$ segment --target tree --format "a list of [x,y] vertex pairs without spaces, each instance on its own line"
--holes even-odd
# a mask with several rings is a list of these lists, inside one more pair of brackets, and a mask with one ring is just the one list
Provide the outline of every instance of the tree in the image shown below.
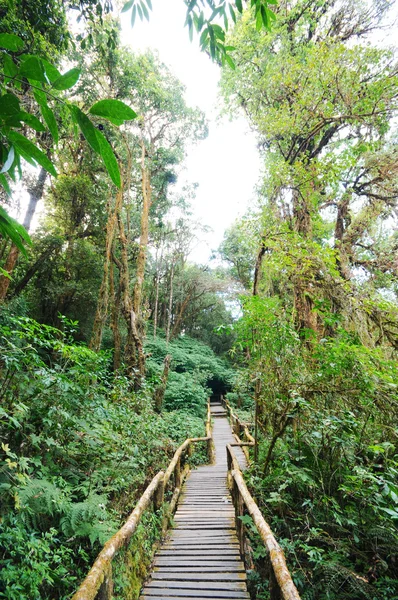
[[[302,248],[301,257],[296,249],[295,266],[292,276],[296,325],[299,330],[320,330],[315,306],[326,294],[333,295],[333,275],[330,269],[329,244],[326,240],[325,222],[330,216],[330,208],[334,207],[336,266],[347,280],[350,259],[355,269],[354,251],[351,244],[367,245],[365,239],[377,215],[393,214],[397,197],[395,152],[387,158],[386,140],[390,121],[396,110],[397,84],[396,68],[391,51],[360,44],[360,40],[374,28],[383,16],[388,6],[367,9],[358,4],[354,7],[345,4],[337,9],[325,2],[280,4],[278,22],[271,34],[254,30],[250,15],[244,15],[231,41],[238,48],[237,70],[225,72],[223,85],[230,106],[241,106],[259,133],[261,144],[267,151],[268,176],[264,189],[269,207],[268,212],[278,218],[282,228],[280,232],[271,229],[263,235],[258,257],[261,263],[265,247],[270,253],[278,237],[290,241],[284,246],[288,252],[294,243]],[[325,281],[327,271],[332,278]]]

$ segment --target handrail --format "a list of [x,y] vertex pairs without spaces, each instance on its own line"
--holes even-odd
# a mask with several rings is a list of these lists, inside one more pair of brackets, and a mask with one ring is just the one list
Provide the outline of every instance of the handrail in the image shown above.
[[[247,424],[240,420],[240,419],[236,414],[228,401],[222,394],[221,397],[221,402],[228,412],[231,425],[236,439],[242,446],[242,449],[249,464],[250,458],[249,454],[248,447],[255,446],[255,439],[249,431]],[[242,444],[241,438],[243,432],[243,437],[244,443]]]
[[269,553],[271,566],[271,576],[269,579],[269,588],[271,600],[301,600],[296,587],[293,582],[287,566],[285,557],[282,549],[276,540],[270,527],[262,515],[261,512],[249,491],[244,480],[238,461],[232,448],[235,446],[241,447],[243,443],[227,444],[228,480],[231,485],[231,493],[236,513],[236,525],[242,557],[245,554],[244,549],[244,526],[241,518],[244,513],[244,504],[252,518],[257,530]]
[[206,426],[206,437],[189,438],[183,442],[176,451],[165,472],[159,471],[154,477],[143,493],[134,509],[123,526],[105,544],[92,566],[88,574],[75,593],[71,600],[93,600],[97,597],[103,600],[111,600],[113,591],[112,568],[112,561],[120,549],[128,544],[137,528],[143,514],[153,498],[156,510],[160,508],[164,501],[164,492],[173,474],[174,492],[169,508],[173,511],[177,503],[183,478],[181,471],[181,459],[185,451],[189,451],[192,443],[207,442],[209,462],[213,462],[214,454],[214,449],[211,431],[211,415],[210,404],[208,400]]

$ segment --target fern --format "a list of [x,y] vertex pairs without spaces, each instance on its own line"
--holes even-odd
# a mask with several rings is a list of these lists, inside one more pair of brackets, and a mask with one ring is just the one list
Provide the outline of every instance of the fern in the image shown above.
[[41,530],[48,527],[48,517],[54,517],[55,514],[62,511],[62,493],[53,483],[45,479],[31,479],[25,487],[19,490],[18,495],[19,500],[22,511],[23,520],[28,524]]
[[102,545],[117,529],[118,525],[115,521],[111,519],[106,509],[107,497],[102,495],[91,494],[85,501],[76,503],[71,503],[66,514],[62,518],[60,523],[62,531],[67,537],[88,537],[92,545],[98,540]]
[[328,593],[328,597],[349,600],[374,600],[375,596],[375,588],[369,584],[360,576],[343,566],[336,563],[329,562],[323,564],[321,568],[324,575],[322,578],[322,589]]
[[392,527],[388,527],[379,525],[375,525],[367,530],[367,534],[372,541],[374,545],[379,549],[385,549],[389,553],[398,553],[398,536],[396,531]]

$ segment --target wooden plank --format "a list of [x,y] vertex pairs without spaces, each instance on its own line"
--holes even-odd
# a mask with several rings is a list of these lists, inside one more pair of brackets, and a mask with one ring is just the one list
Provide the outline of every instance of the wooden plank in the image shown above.
[[188,567],[180,566],[170,567],[166,565],[162,565],[158,567],[155,566],[152,572],[152,576],[165,574],[170,575],[176,575],[180,577],[188,573],[191,575],[218,575],[221,577],[225,575],[234,575],[246,572],[242,565],[240,568],[236,565],[229,567],[217,567],[187,566]]
[[196,567],[200,568],[204,567],[208,568],[211,567],[218,568],[221,570],[238,568],[236,569],[243,570],[243,564],[240,559],[220,560],[210,560],[203,557],[201,560],[197,557],[193,557],[184,559],[177,557],[170,557],[168,558],[160,557],[155,560],[154,567]]
[[207,552],[211,553],[224,552],[231,552],[239,550],[239,543],[237,542],[235,543],[203,544],[198,547],[197,544],[189,544],[189,543],[182,545],[167,544],[161,548],[160,552],[184,552],[184,551],[188,553],[193,552]]
[[240,558],[239,548],[238,547],[235,549],[227,547],[209,547],[198,550],[197,548],[189,550],[186,546],[183,550],[169,549],[171,550],[162,548],[159,552],[158,556],[166,557],[179,556],[193,557],[196,556],[198,557],[203,556],[215,556],[224,559],[228,559],[231,557],[235,557]]
[[226,581],[232,582],[233,581],[246,581],[246,573],[228,572],[205,572],[207,573],[193,571],[175,572],[155,570],[151,576],[153,580],[162,580],[185,581],[195,582],[206,581],[215,581],[219,582]]
[[[174,517],[174,527],[156,556],[151,579],[145,586],[140,600],[212,600],[222,599],[249,600],[246,584],[246,575],[239,551],[239,544],[235,527],[235,513],[226,480],[227,467],[226,452],[226,444],[235,442],[227,419],[221,416],[214,421],[215,451],[215,465],[200,467],[191,472],[183,488]],[[220,405],[220,415],[225,414],[224,408]]]
[[222,581],[224,582],[212,581],[203,582],[195,581],[176,581],[171,580],[167,581],[155,580],[151,580],[146,584],[145,589],[166,588],[170,589],[201,590],[246,591],[246,586],[245,582],[239,581]]
[[179,590],[163,588],[157,588],[157,590],[145,590],[144,596],[140,596],[143,600],[147,599],[154,600],[160,600],[166,597],[170,600],[189,598],[192,600],[196,600],[200,598],[227,598],[243,600],[249,600],[249,594],[241,591],[236,592],[234,591],[225,591],[205,590],[201,591],[193,590]]

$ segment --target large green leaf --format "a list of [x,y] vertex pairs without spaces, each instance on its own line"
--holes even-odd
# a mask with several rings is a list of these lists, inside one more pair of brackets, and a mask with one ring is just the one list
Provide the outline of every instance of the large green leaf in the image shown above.
[[20,104],[18,99],[15,95],[11,93],[7,93],[0,97],[0,116],[14,116],[20,112]]
[[135,119],[137,115],[134,110],[120,100],[110,99],[106,99],[97,102],[91,107],[89,112],[94,115],[102,117],[118,123]]
[[37,132],[41,132],[45,131],[45,127],[44,126],[37,117],[29,113],[22,111],[17,115],[19,119],[19,120],[25,123],[31,127]]
[[30,80],[42,82],[47,84],[47,79],[45,74],[45,70],[43,64],[40,59],[35,56],[31,56],[22,61],[19,71],[19,75],[23,76]]
[[121,178],[118,164],[116,158],[112,149],[110,145],[105,137],[100,131],[96,130],[96,133],[100,149],[100,154],[102,158],[106,168],[114,184],[119,188],[121,187]]
[[77,68],[72,68],[53,82],[52,84],[54,88],[60,91],[68,89],[74,86],[77,82],[80,76],[81,71]]
[[27,254],[24,246],[22,240],[26,242],[31,245],[32,243],[30,238],[25,228],[21,225],[15,220],[7,214],[3,207],[0,206],[0,233],[5,237],[10,239],[25,256]]
[[93,149],[96,153],[101,154],[99,143],[96,133],[98,132],[88,117],[75,105],[70,105],[69,107],[72,113],[73,117],[75,121],[78,125],[83,135],[89,144]]
[[61,75],[58,69],[53,65],[44,59],[41,59],[42,62],[45,70],[46,75],[50,83],[54,82],[55,81],[61,77]]
[[134,2],[134,0],[128,0],[123,6],[121,11],[122,13],[126,12],[133,6]]
[[0,33],[0,47],[13,52],[18,52],[24,47],[24,43],[22,39],[18,36],[14,34],[4,33]]
[[53,111],[49,107],[45,105],[41,105],[40,109],[43,117],[53,138],[55,144],[58,144],[59,138],[57,121],[56,120]]
[[47,97],[45,93],[41,90],[38,90],[38,89],[33,92],[34,94],[34,96],[37,102],[41,107],[43,106],[47,106]]
[[41,166],[52,175],[56,178],[57,173],[53,164],[43,152],[29,140],[26,137],[15,131],[10,131],[8,134],[8,138],[13,144],[15,148],[23,158],[32,164],[32,160]]
[[[4,54],[4,74],[7,78],[11,78],[15,76],[18,72],[18,68],[11,57],[7,54]],[[8,80],[6,80],[7,84]]]

